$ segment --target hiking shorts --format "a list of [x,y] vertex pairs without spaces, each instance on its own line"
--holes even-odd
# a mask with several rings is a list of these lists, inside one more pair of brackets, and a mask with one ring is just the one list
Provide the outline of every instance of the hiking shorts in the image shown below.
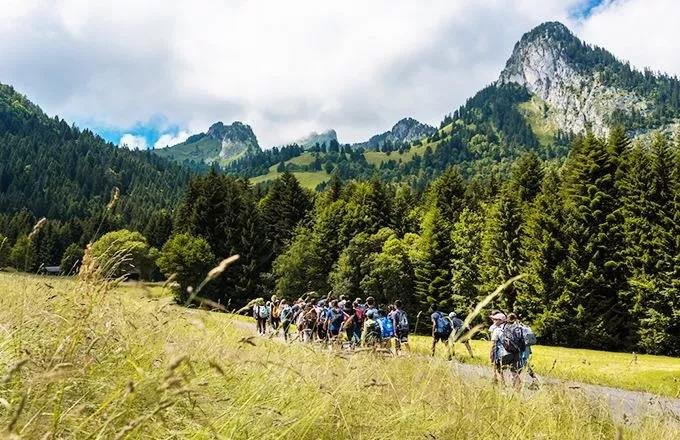
[[434,341],[435,343],[440,341],[443,342],[447,342],[450,336],[450,333],[435,333],[434,336]]
[[520,372],[523,366],[521,359],[520,353],[510,353],[505,355],[500,359],[496,361],[496,369],[500,371],[503,368],[508,368],[514,373]]
[[397,341],[400,343],[408,343],[408,339],[409,333],[408,331],[400,331],[398,330],[396,334]]
[[330,337],[337,337],[339,334],[341,329],[340,327],[334,328],[335,327],[330,327],[328,331]]

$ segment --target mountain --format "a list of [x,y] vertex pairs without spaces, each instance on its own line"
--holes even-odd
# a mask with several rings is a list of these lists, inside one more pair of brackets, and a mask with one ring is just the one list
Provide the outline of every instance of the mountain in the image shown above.
[[191,162],[209,165],[215,163],[224,166],[244,156],[262,152],[257,139],[250,126],[237,121],[225,126],[221,121],[211,125],[207,132],[190,136],[185,142],[165,148],[152,150],[159,156],[170,159],[179,163],[187,163]]
[[677,79],[665,75],[655,74],[648,70],[642,72],[632,69],[628,63],[621,62],[604,49],[588,45],[577,38],[569,29],[559,22],[549,22],[540,25],[524,35],[514,48],[513,52],[499,78],[497,85],[516,83],[526,88],[528,92],[546,104],[545,121],[563,132],[582,133],[589,128],[597,135],[605,135],[612,124],[623,123],[630,129],[651,129],[671,123],[680,115],[680,85]]
[[310,148],[318,144],[321,146],[325,145],[328,147],[332,141],[338,142],[336,130],[330,129],[319,133],[313,132],[308,135],[293,142],[293,143],[298,145],[304,148]]
[[413,118],[403,118],[394,125],[390,130],[380,134],[372,136],[368,141],[353,145],[358,146],[371,150],[380,150],[387,142],[392,145],[396,145],[415,142],[431,135],[437,132],[435,128],[429,125],[421,123]]

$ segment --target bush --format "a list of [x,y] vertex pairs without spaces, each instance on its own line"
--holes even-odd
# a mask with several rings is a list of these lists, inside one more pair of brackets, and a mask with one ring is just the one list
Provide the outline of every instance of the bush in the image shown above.
[[149,246],[144,236],[139,232],[124,229],[108,233],[103,236],[92,245],[91,250],[92,256],[95,260],[97,265],[104,275],[111,278],[137,276],[142,279],[150,279],[155,269],[154,254],[158,251]]
[[37,253],[35,245],[31,239],[27,236],[24,236],[19,238],[11,250],[10,255],[10,263],[18,270],[26,272],[33,272],[37,267]]
[[169,277],[174,274],[175,280],[179,283],[180,287],[177,297],[178,302],[182,302],[186,301],[186,297],[187,287],[192,286],[196,287],[206,275],[215,261],[215,257],[208,243],[205,239],[185,233],[181,234],[173,235],[165,244],[161,250],[157,260],[157,264],[163,274]]

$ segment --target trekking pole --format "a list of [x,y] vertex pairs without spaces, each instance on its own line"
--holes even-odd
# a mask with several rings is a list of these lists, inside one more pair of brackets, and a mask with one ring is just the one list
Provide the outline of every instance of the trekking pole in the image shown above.
[[417,331],[420,315],[421,317],[422,311],[419,311],[416,318],[416,323],[414,329],[414,334],[417,334]]

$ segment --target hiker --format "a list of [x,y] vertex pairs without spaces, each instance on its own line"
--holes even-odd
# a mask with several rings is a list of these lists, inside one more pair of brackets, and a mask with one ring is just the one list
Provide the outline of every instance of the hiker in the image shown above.
[[305,309],[300,315],[300,320],[298,326],[298,332],[301,333],[303,342],[308,342],[312,341],[314,334],[316,330],[317,318],[317,309],[311,304],[307,304]]
[[253,310],[253,315],[256,320],[258,333],[262,335],[266,334],[266,324],[268,320],[270,315],[270,311],[267,305],[261,300],[254,305]]
[[531,347],[537,343],[537,339],[535,334],[531,328],[527,325],[522,322],[518,315],[517,320],[518,325],[521,326],[524,334],[525,350],[521,353],[520,357],[522,368],[525,368],[528,374],[533,380],[537,379],[535,374],[531,366],[529,361],[532,353],[532,349]]
[[292,306],[288,304],[286,300],[282,299],[280,303],[281,312],[280,313],[281,326],[283,331],[284,341],[288,342],[288,338],[289,330],[291,324],[294,318],[294,314]]
[[394,304],[395,309],[392,315],[393,324],[395,331],[395,350],[396,354],[400,354],[403,345],[410,351],[410,347],[408,342],[409,330],[410,332],[408,317],[406,313],[402,308],[401,300],[396,300]]
[[345,319],[345,315],[342,309],[338,305],[338,300],[331,300],[330,307],[327,312],[326,324],[328,340],[332,343],[337,341]]
[[378,310],[375,304],[375,300],[372,296],[368,296],[370,297],[367,297],[366,302],[364,308],[367,315],[369,311],[374,311],[377,318]]
[[381,342],[381,328],[377,320],[378,316],[376,310],[370,310],[366,313],[366,317],[362,331],[361,340],[361,347],[374,347]]
[[357,319],[356,310],[353,306],[349,300],[345,302],[343,310],[345,317],[344,327],[346,335],[348,341],[352,347],[356,346],[360,341],[360,332],[358,328],[359,324]]
[[451,323],[441,311],[434,311],[434,307],[431,307],[432,337],[433,338],[431,350],[432,357],[434,356],[437,342],[442,341],[447,349],[447,354],[448,361],[452,359],[451,352],[450,354],[448,341],[452,331]]
[[362,334],[364,322],[366,317],[365,308],[362,304],[361,298],[356,298],[353,304],[353,308],[355,312],[355,324],[356,324],[355,328],[357,336],[357,341],[360,342]]
[[494,328],[491,337],[491,346],[490,357],[494,367],[494,382],[497,382],[499,378],[501,383],[505,384],[503,372],[503,368],[509,368],[512,374],[513,380],[513,385],[517,388],[521,388],[521,380],[520,373],[522,368],[521,359],[521,352],[525,350],[526,346],[524,340],[524,332],[517,322],[517,316],[513,313],[509,314],[507,318],[505,314],[499,312],[490,316],[494,324]]
[[273,330],[278,332],[278,328],[280,323],[280,308],[279,304],[275,295],[273,295],[267,305],[270,311],[270,315],[269,322]]
[[[460,341],[466,348],[471,358],[474,358],[473,351],[468,339],[462,340],[458,339],[462,337],[465,330],[469,330],[469,326],[464,326],[464,322],[457,316],[456,312],[451,312],[448,316],[452,326],[453,332],[452,331],[453,339],[453,343]],[[452,346],[452,357],[454,354]]]

